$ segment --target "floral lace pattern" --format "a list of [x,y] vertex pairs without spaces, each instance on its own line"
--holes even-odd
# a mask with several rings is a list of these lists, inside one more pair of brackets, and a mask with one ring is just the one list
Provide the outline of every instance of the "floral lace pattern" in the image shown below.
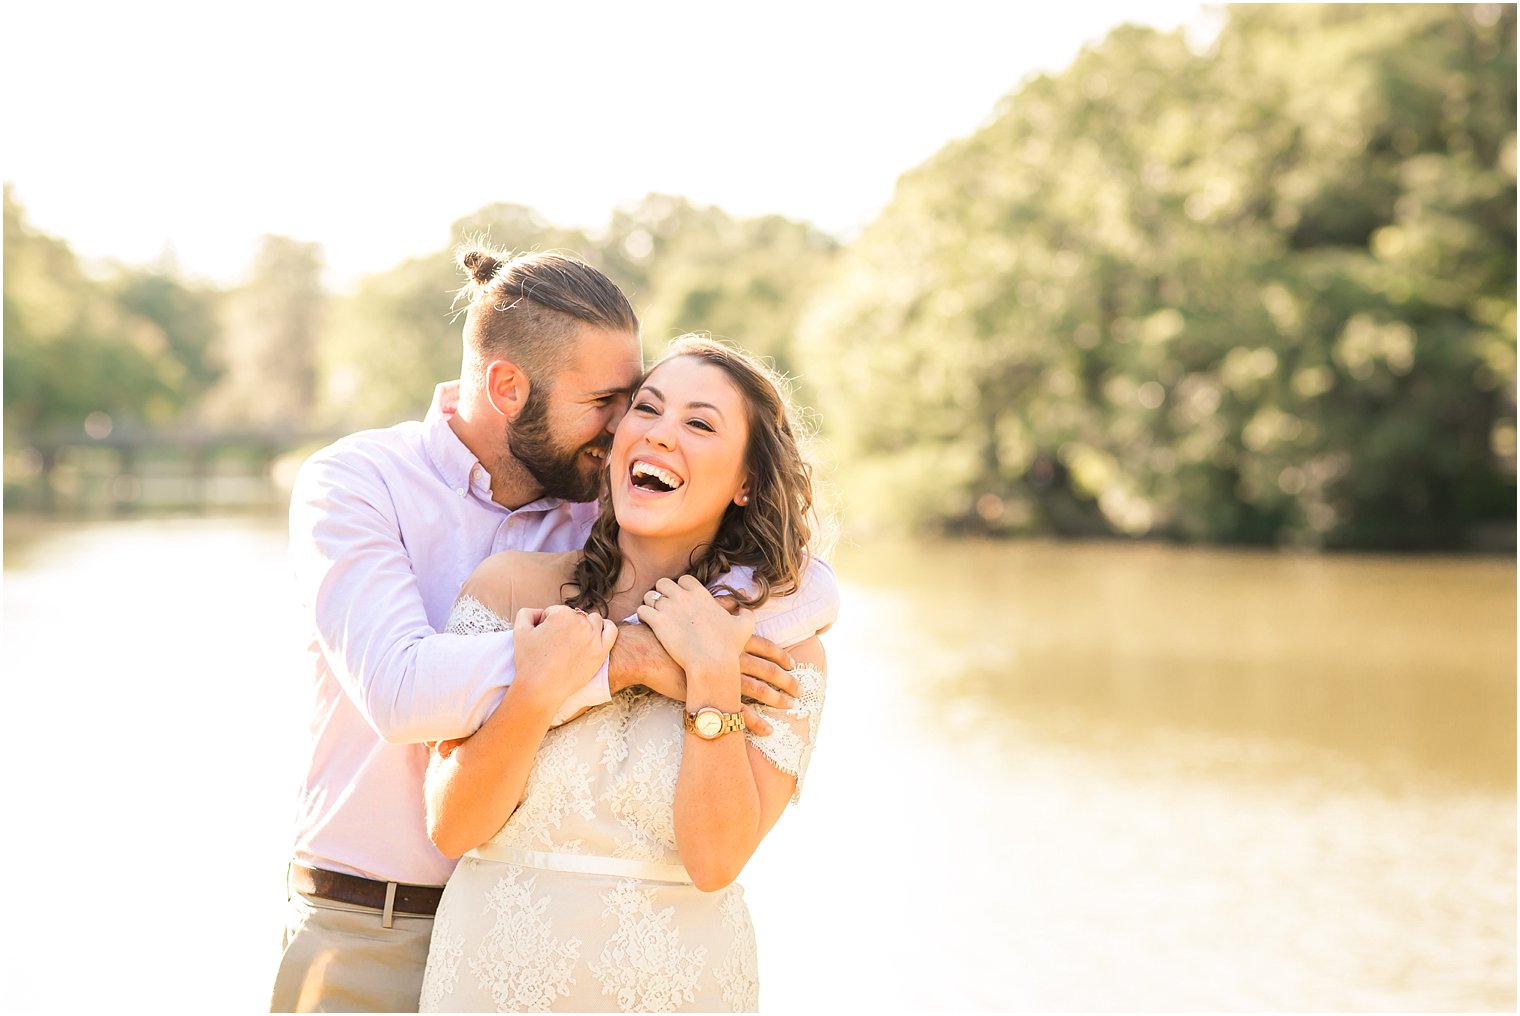
[[794,804],[800,800],[803,781],[816,739],[824,701],[824,677],[819,669],[810,665],[799,665],[793,672],[799,683],[799,693],[793,706],[785,710],[758,704],[755,708],[772,723],[773,732],[762,737],[746,729],[746,737],[776,768],[796,778],[796,786],[791,799]]
[[509,820],[493,838],[494,842],[519,846],[529,849],[552,849],[569,852],[579,852],[583,846],[578,838],[567,838],[556,835],[565,819],[573,814],[588,820],[595,817],[595,805],[589,763],[576,758],[577,732],[568,724],[550,731],[544,739],[527,780],[522,801]]
[[463,952],[464,936],[441,923],[435,922],[435,929],[431,941],[424,978],[420,1009],[436,1011],[446,997],[456,990],[458,968]]
[[[606,809],[621,822],[623,835],[618,838],[613,856],[655,861],[677,858],[674,823],[674,801],[683,744],[681,726],[666,726],[663,737],[656,733],[624,748],[630,764],[625,764],[614,779],[605,800]],[[658,703],[654,694],[642,694],[628,703],[630,713],[649,714],[656,710],[669,711],[678,707],[666,700]]]
[[498,1011],[547,1011],[559,997],[568,996],[574,982],[573,971],[582,944],[575,937],[562,941],[555,937],[549,913],[551,901],[548,896],[534,897],[537,877],[522,878],[523,868],[503,865],[504,872],[486,896],[486,909],[496,917],[469,966],[481,986],[487,990]]
[[[645,689],[630,689],[548,733],[540,748],[519,805],[489,846],[534,853],[503,854],[501,861],[466,855],[451,878],[438,914],[423,988],[422,1011],[481,1011],[498,1010],[753,1011],[758,1005],[758,966],[754,927],[738,884],[707,894],[688,883],[629,878],[625,867],[596,872],[598,858],[680,865],[674,831],[674,804],[685,742],[682,705]],[[797,777],[800,794],[823,706],[823,675],[811,667],[798,667],[800,694],[790,710],[759,707],[775,728],[768,737],[746,736],[773,766]],[[464,633],[508,630],[511,625],[477,600],[462,596],[450,617],[449,631]],[[576,854],[575,863],[556,868],[553,855]]]
[[715,975],[722,992],[723,1001],[735,1012],[756,1012],[759,1006],[757,950],[755,933],[748,909],[744,904],[742,892],[737,886],[731,885],[723,890],[719,910],[723,926],[734,934],[723,965]]
[[466,635],[485,634],[510,630],[511,624],[471,595],[461,595],[452,608],[446,629],[450,633]]
[[604,896],[603,917],[616,921],[616,929],[604,947],[598,960],[588,968],[602,985],[603,994],[614,998],[621,1012],[674,1012],[685,1003],[694,1001],[706,954],[706,947],[684,948],[674,906],[656,910],[655,890],[642,887],[635,880],[624,880]]

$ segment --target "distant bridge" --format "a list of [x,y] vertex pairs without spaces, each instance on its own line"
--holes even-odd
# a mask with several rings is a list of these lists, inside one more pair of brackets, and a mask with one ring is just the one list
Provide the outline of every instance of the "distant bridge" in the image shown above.
[[274,506],[285,501],[295,467],[306,454],[342,436],[345,431],[183,428],[156,430],[105,425],[95,426],[95,433],[55,433],[18,442],[25,447],[6,453],[5,508],[51,512],[131,514],[139,510]]

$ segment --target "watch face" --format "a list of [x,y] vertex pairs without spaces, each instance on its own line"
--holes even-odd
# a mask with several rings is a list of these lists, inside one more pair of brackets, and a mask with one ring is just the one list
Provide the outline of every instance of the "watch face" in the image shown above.
[[694,725],[697,733],[704,738],[714,738],[720,734],[723,722],[722,717],[716,710],[705,709],[698,712],[695,718]]

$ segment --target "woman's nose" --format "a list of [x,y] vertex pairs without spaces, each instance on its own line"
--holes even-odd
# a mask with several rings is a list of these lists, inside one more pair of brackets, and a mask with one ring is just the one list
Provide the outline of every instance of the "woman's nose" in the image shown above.
[[674,429],[666,417],[662,416],[652,422],[645,432],[645,438],[652,444],[665,448],[673,447]]

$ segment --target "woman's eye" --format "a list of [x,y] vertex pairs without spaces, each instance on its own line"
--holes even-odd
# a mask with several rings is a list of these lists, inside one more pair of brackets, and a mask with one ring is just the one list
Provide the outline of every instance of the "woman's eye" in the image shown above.
[[690,425],[698,429],[708,432],[714,432],[714,428],[704,420],[698,419],[693,419],[689,421]]
[[642,401],[636,403],[633,407],[634,411],[647,415],[657,414],[658,410],[652,404]]

